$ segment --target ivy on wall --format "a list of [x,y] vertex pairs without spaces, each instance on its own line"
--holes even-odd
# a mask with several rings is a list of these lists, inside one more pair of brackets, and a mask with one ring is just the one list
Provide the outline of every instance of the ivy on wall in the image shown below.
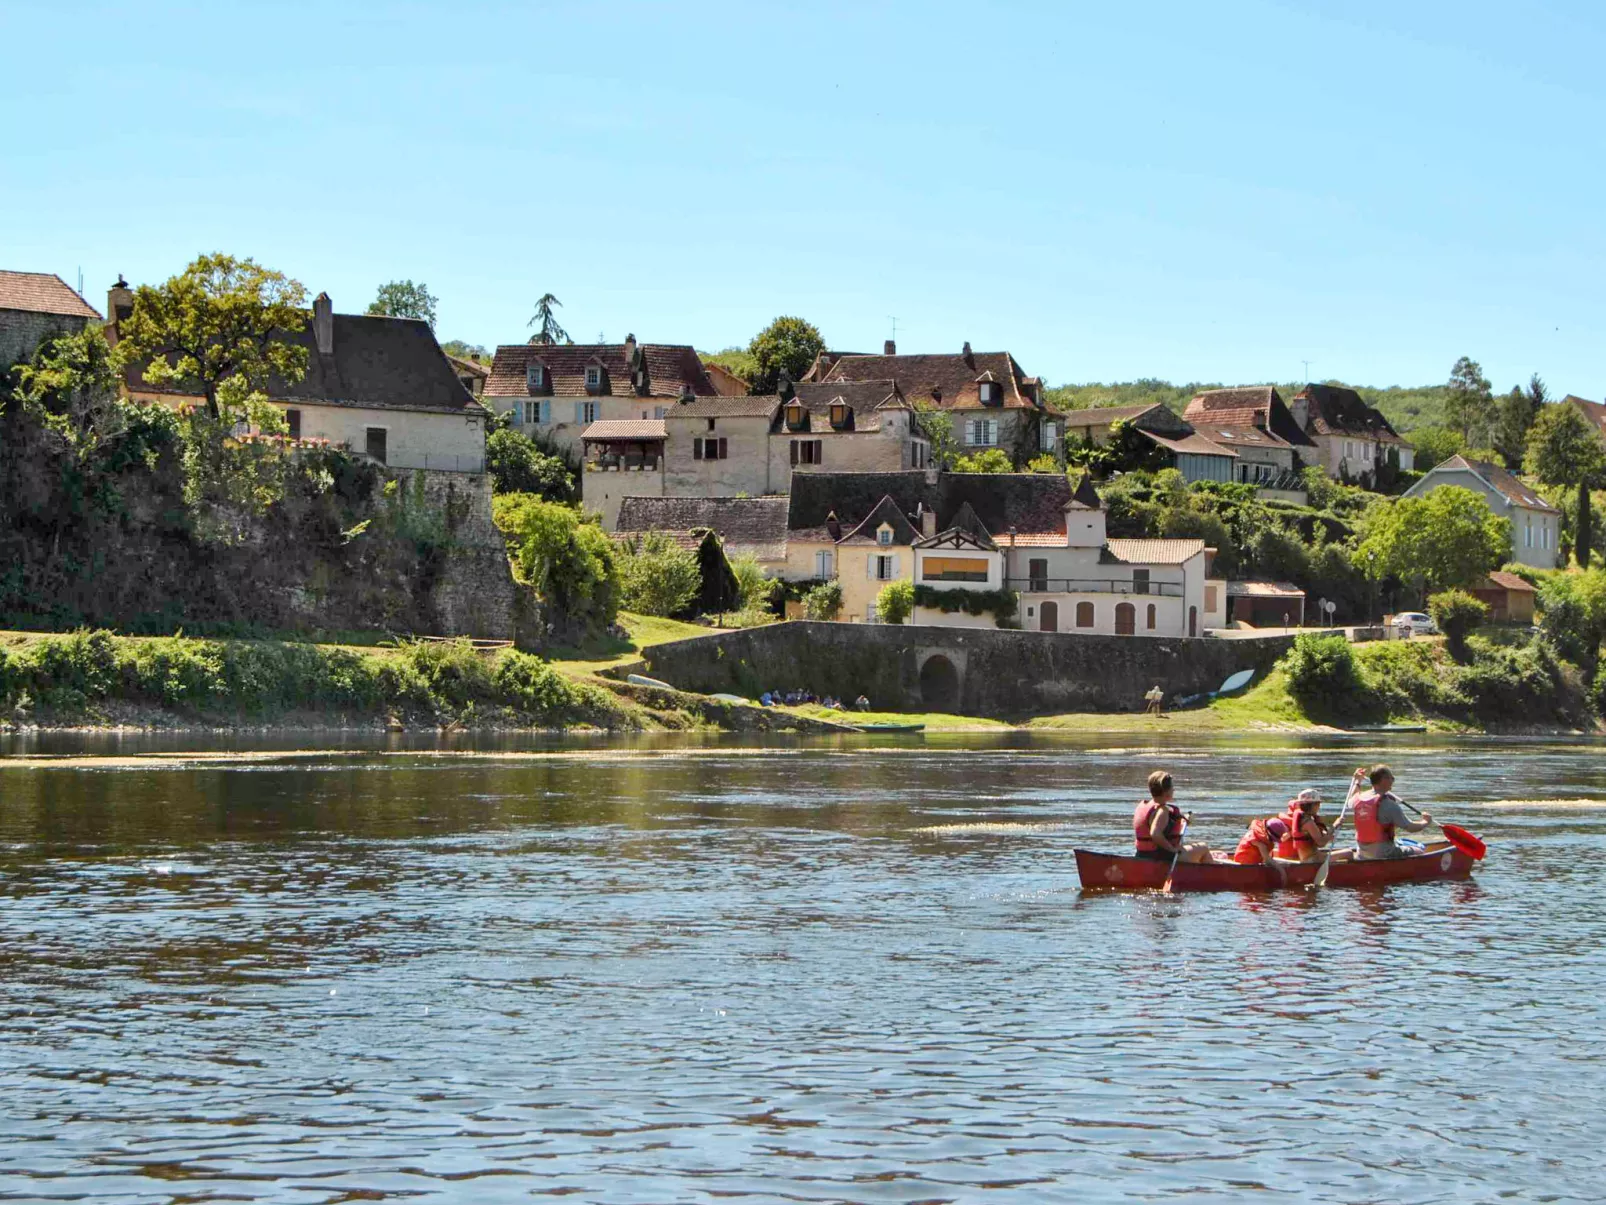
[[914,601],[916,606],[939,610],[945,613],[963,612],[976,616],[992,614],[1000,627],[1012,626],[1018,611],[1019,596],[1017,592],[1006,588],[985,591],[956,588],[939,588],[917,583],[914,588]]

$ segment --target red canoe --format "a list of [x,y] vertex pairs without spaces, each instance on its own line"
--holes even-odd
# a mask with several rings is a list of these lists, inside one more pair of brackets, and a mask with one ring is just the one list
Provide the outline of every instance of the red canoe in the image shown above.
[[[1421,854],[1400,858],[1370,861],[1333,861],[1326,886],[1334,889],[1470,877],[1474,862],[1470,856],[1445,841],[1428,843]],[[1179,892],[1224,891],[1256,892],[1311,886],[1321,863],[1275,862],[1269,865],[1248,866],[1230,863],[1178,864],[1172,889]],[[1162,889],[1170,869],[1170,863],[1076,849],[1075,856],[1083,890]]]

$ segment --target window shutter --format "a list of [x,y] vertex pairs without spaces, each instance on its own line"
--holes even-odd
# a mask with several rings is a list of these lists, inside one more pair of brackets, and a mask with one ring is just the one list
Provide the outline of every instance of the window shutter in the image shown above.
[[693,443],[693,452],[695,461],[703,459],[703,442],[701,438],[694,438]]
[[718,455],[719,459],[727,459],[727,437],[719,437],[718,442]]
[[874,580],[877,566],[876,565],[877,557],[873,554],[867,556],[866,560],[867,574],[867,579]]
[[790,463],[794,466],[798,465],[799,455],[799,446],[798,441],[791,441],[790,446]]
[[900,576],[900,558],[899,554],[895,553],[890,557],[891,565],[891,570],[890,575],[894,580]]

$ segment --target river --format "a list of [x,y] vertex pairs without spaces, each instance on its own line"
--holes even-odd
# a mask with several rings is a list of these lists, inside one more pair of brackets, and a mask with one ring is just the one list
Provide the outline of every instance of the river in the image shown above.
[[[9,743],[0,762],[0,1198],[36,1201],[507,1201],[565,1195],[586,1201],[1597,1201],[1606,1196],[1606,1072],[1599,1035],[1606,1016],[1606,782],[1598,743],[1174,739],[1171,743],[934,736],[750,745],[710,739],[306,751],[141,759],[158,741]],[[1257,897],[1081,894],[1072,847],[1121,848],[1147,770],[1172,768],[1201,835],[1231,847],[1246,817],[1313,783],[1337,792],[1355,763],[1391,759],[1404,797],[1483,833],[1492,851],[1471,882]],[[110,757],[44,760],[81,749]]]

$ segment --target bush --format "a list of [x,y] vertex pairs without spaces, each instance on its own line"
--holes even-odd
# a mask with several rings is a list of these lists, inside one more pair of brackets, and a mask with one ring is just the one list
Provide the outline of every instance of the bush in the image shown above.
[[1017,612],[1019,597],[1015,591],[1005,588],[994,590],[975,590],[960,588],[941,588],[918,584],[912,585],[913,601],[915,605],[950,613],[962,612],[975,616],[992,614],[999,628],[1011,626]]
[[625,609],[645,615],[668,616],[683,613],[696,599],[702,583],[697,554],[676,544],[672,538],[661,532],[650,532],[636,538],[621,548],[618,557],[621,602]]
[[843,599],[841,583],[835,579],[822,582],[805,593],[802,599],[805,616],[811,620],[828,621],[836,619],[840,612]]
[[1310,714],[1333,717],[1345,717],[1362,714],[1376,705],[1369,695],[1350,644],[1343,635],[1322,635],[1309,633],[1298,636],[1284,660],[1290,691]]
[[1428,611],[1435,623],[1446,636],[1450,654],[1458,660],[1465,660],[1468,654],[1467,639],[1472,630],[1488,620],[1489,608],[1471,594],[1459,589],[1452,589],[1433,594],[1428,600]]
[[493,674],[485,658],[475,651],[467,639],[447,641],[415,641],[403,645],[404,657],[416,674],[433,702],[459,708],[474,703],[492,701],[496,692]]
[[495,687],[501,700],[510,706],[530,714],[558,719],[573,715],[581,709],[582,697],[570,680],[551,668],[547,662],[537,657],[517,651],[507,651],[498,661],[494,676]]
[[40,641],[27,650],[29,687],[36,696],[65,703],[106,698],[111,693],[118,679],[116,648],[112,635],[105,631],[86,632],[81,630],[66,637]]
[[521,493],[534,495],[548,501],[569,502],[578,500],[575,475],[563,457],[542,450],[536,441],[521,432],[505,427],[491,432],[486,441],[486,468],[491,477],[494,494]]
[[952,464],[952,471],[958,473],[1009,473],[1014,471],[1014,466],[1008,454],[1000,448],[989,448],[982,451],[957,457]]
[[736,580],[739,598],[739,610],[745,612],[764,610],[772,606],[779,584],[777,580],[767,577],[754,554],[745,554],[729,562]]
[[882,622],[890,624],[905,624],[913,612],[915,592],[914,583],[908,580],[892,581],[880,591],[877,601],[877,615]]
[[610,627],[617,617],[620,581],[612,543],[591,518],[583,519],[575,510],[525,494],[512,494],[495,497],[492,510],[497,526],[504,532],[522,577],[536,589],[551,610],[553,623],[578,635],[597,633]]

